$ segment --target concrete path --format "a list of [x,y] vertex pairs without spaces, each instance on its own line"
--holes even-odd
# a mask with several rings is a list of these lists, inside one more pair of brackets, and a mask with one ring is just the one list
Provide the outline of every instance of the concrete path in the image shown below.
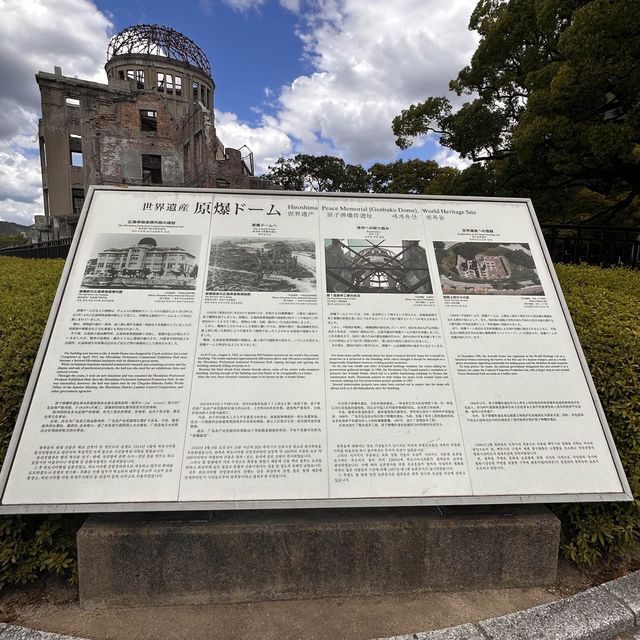
[[624,577],[558,600],[558,592],[563,588],[491,590],[459,593],[435,593],[407,596],[272,602],[191,607],[154,607],[89,610],[80,609],[68,589],[67,599],[59,593],[47,602],[25,602],[5,597],[0,602],[0,620],[6,615],[16,624],[0,625],[0,640],[68,640],[72,638],[86,638],[92,640],[170,640],[175,639],[204,640],[226,640],[246,638],[265,640],[367,640],[392,637],[397,640],[640,640],[640,571]]

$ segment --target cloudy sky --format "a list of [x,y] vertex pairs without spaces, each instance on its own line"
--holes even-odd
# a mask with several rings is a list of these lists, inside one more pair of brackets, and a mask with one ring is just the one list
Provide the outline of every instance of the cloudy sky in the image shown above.
[[61,67],[64,75],[105,82],[104,66],[109,38],[127,26],[143,23],[165,24],[186,34],[204,50],[212,65],[216,89],[215,99],[218,133],[224,144],[235,148],[247,144],[255,153],[257,174],[263,171],[279,157],[297,153],[330,154],[367,166],[376,161],[391,161],[400,157],[432,158],[455,166],[460,160],[439,147],[436,140],[426,140],[421,146],[399,154],[390,127],[392,118],[407,106],[431,95],[446,95],[448,82],[468,61],[478,40],[466,27],[476,0],[233,0],[144,0],[0,0],[0,218],[30,225],[34,214],[42,213],[41,184],[37,145],[37,121],[40,111],[39,93],[34,77],[38,70],[53,72],[54,65]]

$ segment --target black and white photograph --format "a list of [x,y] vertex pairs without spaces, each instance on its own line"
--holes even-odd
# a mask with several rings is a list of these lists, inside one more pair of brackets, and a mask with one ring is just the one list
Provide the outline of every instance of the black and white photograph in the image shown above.
[[418,240],[404,240],[397,242],[357,239],[325,239],[326,276],[327,293],[382,293],[433,294],[425,250]]
[[316,292],[316,255],[315,242],[311,239],[292,238],[230,237],[214,237],[211,246],[206,288],[210,291],[292,292]]
[[199,270],[198,257],[202,237],[193,235],[182,235],[100,234],[97,239],[94,256],[87,262],[81,287],[104,289],[165,289],[194,290]]

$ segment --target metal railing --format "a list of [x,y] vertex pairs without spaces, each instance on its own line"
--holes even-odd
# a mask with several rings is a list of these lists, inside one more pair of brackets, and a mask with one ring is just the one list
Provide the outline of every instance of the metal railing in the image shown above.
[[551,258],[554,262],[571,263],[586,263],[605,267],[618,266],[627,266],[635,269],[640,268],[640,228],[578,225],[566,224],[542,224],[541,226]]
[[33,259],[42,258],[67,258],[72,241],[71,237],[54,240],[10,247],[0,248],[0,256],[10,256]]

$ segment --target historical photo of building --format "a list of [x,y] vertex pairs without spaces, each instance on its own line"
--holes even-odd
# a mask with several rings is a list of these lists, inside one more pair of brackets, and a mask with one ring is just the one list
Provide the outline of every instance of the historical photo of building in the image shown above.
[[417,240],[403,240],[399,243],[358,239],[326,239],[325,244],[326,274],[327,293],[386,293],[429,294],[433,292],[425,250]]
[[194,289],[198,273],[198,258],[199,248],[202,240],[200,236],[178,235],[160,235],[155,237],[130,234],[101,234],[98,238],[95,254],[87,263],[82,283],[82,287],[91,288],[145,289],[178,289],[185,290]]
[[434,242],[434,243],[443,294],[484,295],[544,295],[534,260],[528,244],[524,243],[449,242]]
[[244,237],[217,237],[212,240],[206,290],[217,291],[290,292],[316,292],[316,257],[315,242],[309,239]]

